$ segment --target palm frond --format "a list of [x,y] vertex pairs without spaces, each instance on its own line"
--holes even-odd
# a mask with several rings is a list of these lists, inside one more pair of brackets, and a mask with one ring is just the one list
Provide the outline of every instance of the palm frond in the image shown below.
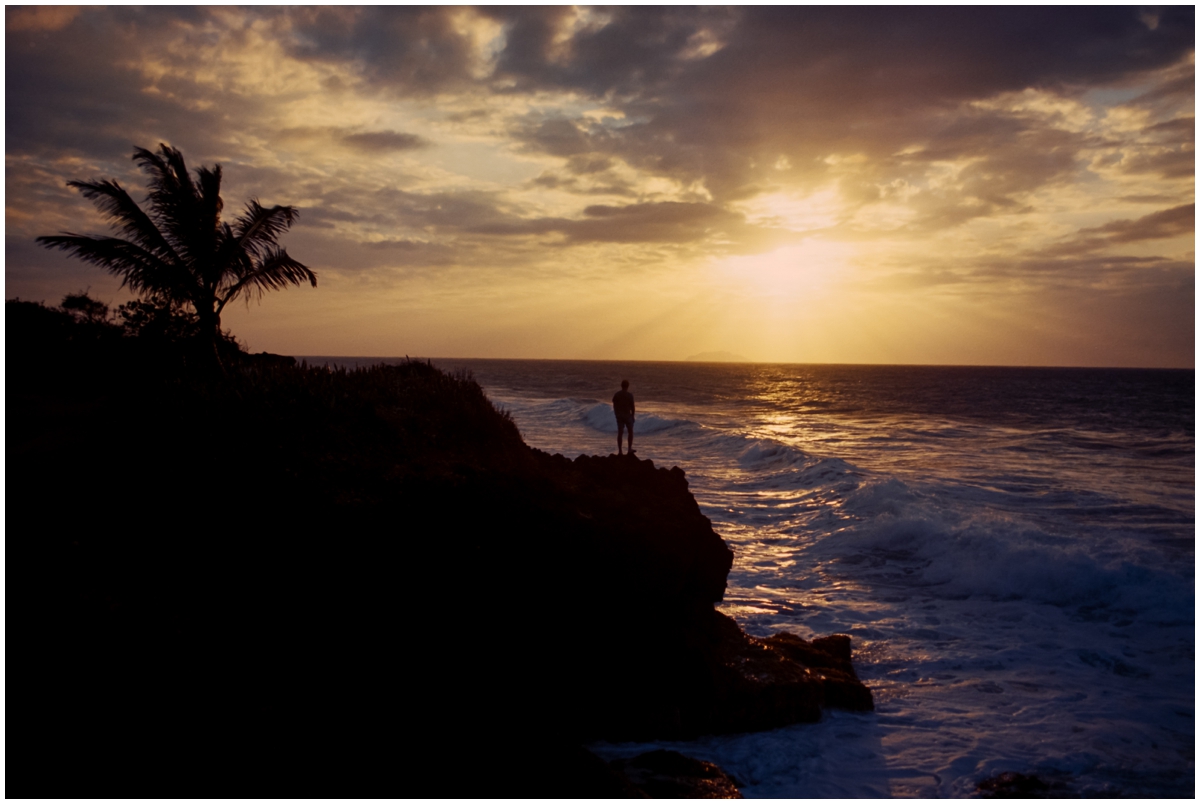
[[196,216],[192,233],[194,253],[205,255],[206,259],[195,267],[209,286],[216,287],[221,281],[222,266],[214,257],[218,254],[223,240],[223,228],[221,222],[221,215],[223,204],[220,194],[222,175],[221,165],[217,164],[211,168],[201,167],[195,171],[198,180]]
[[85,262],[97,265],[120,277],[123,286],[127,285],[136,292],[164,295],[179,302],[193,301],[190,296],[180,293],[180,289],[188,287],[187,271],[132,242],[120,238],[87,236],[69,233],[61,235],[37,237],[36,242],[49,248],[64,250]]
[[199,218],[197,222],[200,229],[207,237],[215,237],[220,226],[223,201],[220,195],[222,176],[221,166],[217,164],[211,168],[201,167],[196,172],[199,180],[198,195]]
[[227,303],[244,293],[255,293],[260,297],[265,291],[282,289],[290,285],[298,285],[308,282],[315,288],[317,284],[317,277],[307,266],[290,257],[284,248],[275,248],[263,260],[254,265],[226,290],[222,294],[217,309],[219,313]]
[[79,190],[84,197],[92,201],[102,213],[110,219],[114,229],[139,246],[169,261],[178,262],[179,258],[170,244],[162,235],[151,219],[115,180],[101,180],[96,182],[70,181],[68,185]]
[[149,200],[154,222],[184,260],[193,263],[200,262],[205,247],[204,238],[197,234],[204,229],[199,220],[203,217],[200,195],[188,172],[183,156],[178,150],[160,143],[160,153],[155,153],[143,148],[135,148],[134,160],[149,176]]
[[285,233],[299,216],[299,212],[295,207],[277,205],[271,208],[264,208],[255,198],[248,202],[244,213],[236,219],[233,231],[237,241],[239,250],[252,254],[255,258],[264,259],[277,245],[278,238]]
[[157,209],[162,204],[176,204],[182,201],[194,203],[197,194],[187,170],[181,152],[164,144],[160,144],[161,155],[140,147],[135,148],[133,159],[149,177],[150,200],[153,207]]

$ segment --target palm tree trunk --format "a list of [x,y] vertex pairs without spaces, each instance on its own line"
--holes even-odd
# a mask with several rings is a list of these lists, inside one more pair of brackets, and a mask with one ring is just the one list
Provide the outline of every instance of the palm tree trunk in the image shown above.
[[214,374],[221,375],[225,374],[225,368],[220,357],[219,344],[221,337],[220,318],[213,308],[215,304],[206,308],[197,305],[201,341],[203,345],[204,356],[202,360],[207,364]]

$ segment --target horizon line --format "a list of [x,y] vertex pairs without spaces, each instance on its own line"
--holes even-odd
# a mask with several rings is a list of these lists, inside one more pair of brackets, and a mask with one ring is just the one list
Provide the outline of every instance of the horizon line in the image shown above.
[[997,364],[907,363],[831,362],[809,361],[713,361],[682,359],[563,358],[486,357],[447,356],[314,355],[290,355],[297,360],[321,359],[332,360],[397,360],[426,361],[444,360],[556,362],[635,363],[673,363],[694,365],[829,366],[920,368],[984,368],[1029,369],[1104,370],[1157,371],[1195,371],[1195,366],[1140,366],[1031,364],[1027,365]]

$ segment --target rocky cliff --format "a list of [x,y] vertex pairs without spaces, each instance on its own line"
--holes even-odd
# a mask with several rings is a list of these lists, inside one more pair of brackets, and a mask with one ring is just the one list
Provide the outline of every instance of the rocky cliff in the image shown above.
[[604,775],[579,747],[586,740],[668,737],[765,728],[817,718],[822,705],[870,709],[870,693],[855,679],[847,637],[752,639],[717,611],[733,555],[699,510],[682,471],[627,457],[562,458],[528,448],[511,420],[494,409],[474,382],[419,363],[347,373],[248,359],[220,379],[191,377],[183,366],[101,327],[81,328],[47,310],[8,305],[8,540],[10,652],[9,687],[38,708],[10,707],[9,725],[21,734],[27,778],[54,779],[39,793],[65,797],[279,795],[497,796],[618,795],[629,786]]

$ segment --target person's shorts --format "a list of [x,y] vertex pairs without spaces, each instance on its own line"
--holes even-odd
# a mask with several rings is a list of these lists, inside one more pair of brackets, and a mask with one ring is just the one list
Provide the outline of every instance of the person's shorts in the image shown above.
[[632,430],[635,418],[633,414],[628,414],[624,416],[616,416],[617,425],[619,431],[623,425],[624,426]]

